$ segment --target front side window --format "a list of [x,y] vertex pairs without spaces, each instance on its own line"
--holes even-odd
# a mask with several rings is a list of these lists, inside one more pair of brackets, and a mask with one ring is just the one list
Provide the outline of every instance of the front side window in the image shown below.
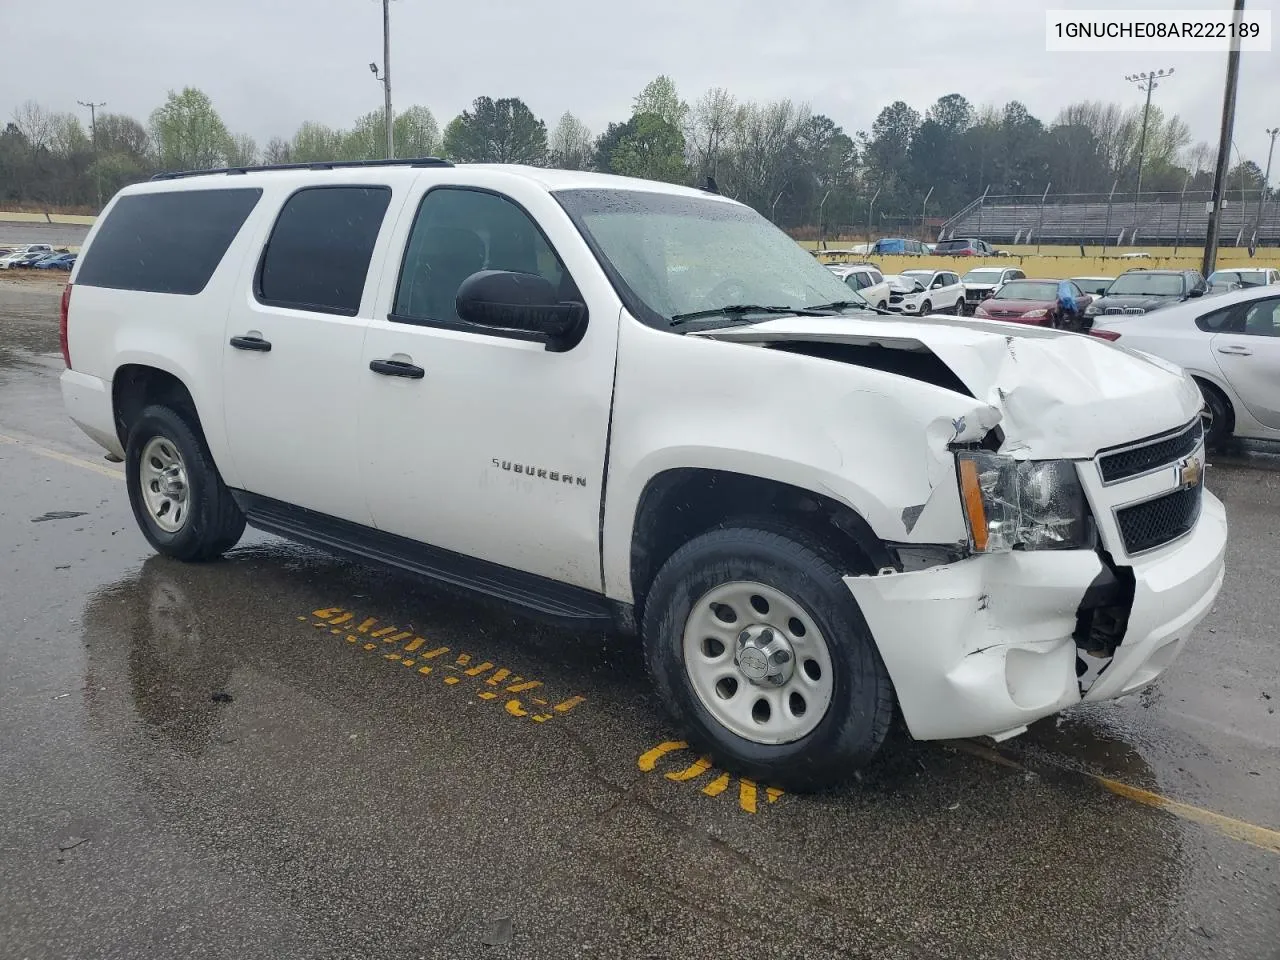
[[358,312],[375,243],[391,198],[390,188],[378,186],[307,187],[291,195],[282,208],[262,255],[256,285],[256,297],[265,304],[349,316]]
[[462,188],[436,188],[427,193],[420,204],[404,256],[391,320],[427,324],[460,325],[455,303],[459,287],[470,275],[485,270],[504,270],[543,276],[558,293],[560,301],[574,301],[582,299],[556,252],[528,215],[510,199],[492,193]]
[[850,288],[783,232],[749,207],[717,198],[644,191],[643,190],[563,190],[553,194],[592,246],[632,313],[651,326],[666,328],[674,317],[737,305],[753,305],[808,308],[849,300]]

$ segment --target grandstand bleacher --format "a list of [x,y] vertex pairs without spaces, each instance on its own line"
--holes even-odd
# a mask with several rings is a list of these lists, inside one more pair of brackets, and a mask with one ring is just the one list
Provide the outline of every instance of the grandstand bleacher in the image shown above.
[[[1042,201],[1041,196],[981,196],[944,222],[938,238],[978,238],[997,243],[1152,245],[1201,244],[1207,234],[1209,193],[1204,190],[1185,193],[1142,193],[1135,204],[1135,194],[1095,195],[1050,195]],[[1228,195],[1219,224],[1219,244],[1270,246],[1280,245],[1280,200],[1268,198],[1259,221],[1259,190],[1251,193]]]

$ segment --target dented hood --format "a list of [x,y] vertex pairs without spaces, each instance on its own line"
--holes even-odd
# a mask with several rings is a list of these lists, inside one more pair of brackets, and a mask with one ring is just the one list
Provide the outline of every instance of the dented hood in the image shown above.
[[1052,329],[960,318],[932,317],[911,320],[792,317],[732,328],[700,332],[696,336],[763,345],[810,342],[932,353],[953,372],[975,398],[999,410],[1006,439],[1004,452],[1038,458],[1090,458],[1100,449],[1140,439],[1185,424],[1199,413],[1203,402],[1194,381],[1171,364],[1123,350],[1097,338]]

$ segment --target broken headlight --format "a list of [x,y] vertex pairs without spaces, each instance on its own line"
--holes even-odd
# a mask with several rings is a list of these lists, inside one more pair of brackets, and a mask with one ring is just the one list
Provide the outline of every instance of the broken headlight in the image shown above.
[[1092,535],[1087,506],[1074,463],[1066,460],[1042,461],[1020,461],[1004,455],[978,451],[963,451],[956,454],[961,493],[970,533],[971,546],[977,552],[1001,552],[1017,549],[1032,550],[1085,548],[1091,545]]

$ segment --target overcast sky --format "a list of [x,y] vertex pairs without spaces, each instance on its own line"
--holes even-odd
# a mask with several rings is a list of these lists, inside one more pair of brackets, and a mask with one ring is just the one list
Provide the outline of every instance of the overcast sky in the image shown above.
[[[900,98],[922,112],[940,95],[958,91],[977,104],[1018,99],[1047,123],[1067,101],[1086,98],[1138,103],[1142,94],[1122,78],[1132,71],[1176,67],[1176,74],[1155,91],[1155,102],[1188,120],[1195,139],[1217,142],[1226,60],[1221,54],[1045,53],[1046,8],[1231,8],[1227,0],[832,0],[805,3],[752,0],[392,0],[392,81],[397,110],[414,103],[429,105],[442,127],[477,95],[522,97],[550,126],[569,109],[596,131],[629,115],[632,97],[656,74],[668,73],[691,103],[707,87],[724,86],[740,98],[804,100],[851,132],[868,128],[880,108]],[[0,120],[8,120],[19,103],[33,97],[54,111],[82,111],[76,100],[106,101],[109,109],[145,119],[170,89],[192,84],[209,94],[231,131],[249,133],[261,144],[274,135],[289,137],[304,119],[341,127],[381,103],[381,89],[367,65],[382,58],[380,0],[61,0],[49,6],[17,0],[0,0]],[[1265,163],[1268,127],[1280,126],[1280,52],[1243,54],[1235,140],[1245,157]],[[1247,10],[1270,10],[1280,30],[1280,0],[1249,0]]]

